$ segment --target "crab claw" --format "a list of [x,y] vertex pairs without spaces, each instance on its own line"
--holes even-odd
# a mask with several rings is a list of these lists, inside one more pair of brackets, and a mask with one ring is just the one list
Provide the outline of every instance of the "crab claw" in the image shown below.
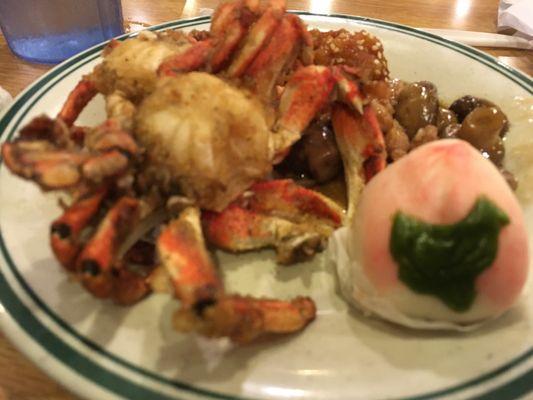
[[276,248],[278,264],[290,264],[311,258],[316,252],[323,249],[330,234],[342,222],[342,210],[334,203],[322,195],[299,186],[288,180],[281,180],[254,184],[245,195],[219,213],[204,211],[202,218],[206,238],[217,247],[230,251],[239,252],[271,247]]
[[178,310],[174,316],[174,324],[176,329],[180,331],[191,331],[198,332],[208,337],[229,337],[233,341],[241,344],[248,343],[263,336],[273,334],[287,334],[299,331],[306,327],[316,317],[316,308],[314,302],[308,297],[298,297],[290,301],[286,301],[270,299],[261,299],[235,295],[225,297],[215,304],[207,306],[201,311],[201,315],[186,309]]
[[348,196],[348,221],[353,218],[359,196],[365,184],[375,175],[386,167],[386,154],[384,137],[372,107],[366,106],[362,115],[354,112],[347,106],[343,104],[337,104],[333,106],[332,117],[332,122],[338,147],[341,153],[344,166]]
[[80,200],[66,210],[62,216],[57,219],[52,223],[50,240],[52,249],[56,257],[59,261],[67,270],[74,271],[74,262],[81,248],[79,241],[80,234],[89,224],[96,214],[107,192],[107,189],[101,189],[89,197]]
[[157,240],[157,248],[159,256],[174,288],[175,295],[181,302],[183,308],[201,307],[206,304],[211,304],[219,298],[223,291],[222,282],[210,257],[205,247],[202,234],[200,220],[200,211],[194,207],[189,207],[184,210],[177,219],[173,220],[161,233]]

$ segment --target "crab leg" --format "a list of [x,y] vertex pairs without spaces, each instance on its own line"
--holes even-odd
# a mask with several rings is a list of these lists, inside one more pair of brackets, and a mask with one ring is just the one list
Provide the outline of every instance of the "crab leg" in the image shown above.
[[176,297],[181,301],[184,308],[198,307],[204,304],[211,304],[219,298],[223,291],[222,282],[206,250],[202,235],[200,223],[200,213],[197,208],[189,207],[182,212],[178,218],[170,222],[160,235],[157,241],[157,247],[160,259],[168,274],[174,287]]
[[327,104],[335,84],[335,80],[330,69],[326,67],[315,65],[301,68],[293,74],[284,91],[280,101],[280,118],[278,122],[278,131],[274,137],[274,147],[276,151],[275,162],[280,162],[288,152],[291,146],[300,138],[303,131],[317,114]]
[[232,1],[221,4],[215,12],[212,19],[211,30],[212,35],[217,41],[215,48],[211,55],[210,64],[211,71],[215,73],[220,71],[230,59],[230,56],[235,50],[244,37],[248,28],[256,18],[255,14],[258,10],[258,1],[240,1]]
[[158,67],[157,74],[160,76],[173,76],[179,73],[187,72],[196,70],[202,67],[207,63],[210,54],[213,49],[213,41],[208,39],[206,40],[197,42],[184,52],[171,57],[167,59]]
[[279,25],[285,11],[285,0],[270,1],[270,5],[257,22],[255,22],[249,31],[242,47],[231,64],[228,69],[228,73],[230,77],[240,77],[259,52],[270,39],[275,30]]
[[110,119],[98,127],[83,133],[86,146],[92,153],[83,152],[79,150],[60,126],[61,122],[38,117],[22,130],[19,138],[13,142],[2,144],[1,152],[7,166],[14,173],[26,179],[32,180],[39,184],[43,190],[55,190],[73,187],[85,179],[95,183],[100,183],[108,178],[120,175],[129,167],[131,159],[136,157],[140,154],[140,150],[133,138]]
[[285,15],[278,25],[268,43],[257,55],[246,71],[246,76],[250,77],[252,83],[253,91],[263,98],[267,102],[271,101],[274,95],[274,87],[287,68],[291,65],[300,50],[304,34],[299,23],[299,19],[293,15]]
[[181,307],[174,316],[174,325],[178,331],[193,331],[212,337],[228,337],[237,342],[248,342],[260,336],[271,333],[282,334],[294,332],[302,329],[315,318],[316,311],[314,303],[308,298],[299,297],[291,301],[264,299],[225,294],[220,278],[212,261],[207,252],[202,236],[200,224],[200,212],[197,208],[188,207],[163,230],[157,241],[157,247],[160,258],[173,286],[176,297],[181,301]]
[[298,186],[288,179],[255,184],[247,193],[220,213],[204,211],[202,218],[206,237],[213,244],[223,249],[236,252],[272,247],[276,248],[278,264],[289,264],[310,258],[318,251],[322,250],[333,230],[340,225],[342,218],[342,210],[335,204],[318,193]]
[[58,118],[64,121],[68,126],[72,126],[74,122],[84,108],[97,93],[97,90],[93,82],[87,79],[82,79],[72,91],[69,95],[61,110],[58,115]]
[[52,249],[56,257],[67,270],[74,271],[74,262],[81,248],[79,241],[79,237],[82,230],[86,228],[97,212],[107,191],[106,189],[101,189],[89,197],[80,200],[66,210],[64,214],[52,223],[50,240]]
[[259,10],[259,0],[224,0],[216,9],[211,22],[211,34],[216,36],[223,35],[227,28],[235,19],[235,14],[243,10],[241,9],[247,9],[249,13],[256,14]]
[[342,209],[333,201],[317,192],[298,185],[293,181],[289,179],[283,180],[274,180],[256,183],[250,189],[243,200],[246,202],[246,207],[254,211],[276,216],[281,217],[294,222],[314,222],[319,221],[334,227],[338,227],[342,222]]
[[80,183],[84,178],[95,183],[99,183],[110,177],[119,175],[125,171],[130,163],[128,157],[118,150],[113,150],[99,154],[92,155],[74,151],[58,150],[48,142],[40,141],[21,141],[10,143],[4,143],[2,147],[2,155],[9,169],[14,173],[26,179],[35,181],[43,190],[54,190],[70,188]]
[[75,144],[71,137],[71,129],[60,119],[52,119],[44,115],[33,118],[27,125],[23,127],[19,133],[18,140],[23,141],[44,140],[66,148],[73,147]]
[[33,180],[46,190],[51,190],[67,188],[75,185],[81,180],[80,166],[88,159],[87,155],[82,154],[65,150],[57,150],[50,142],[44,141],[17,141],[12,143],[4,143],[2,146],[2,156],[8,168],[14,173],[23,178]]
[[177,330],[187,332],[193,331],[198,332],[208,337],[228,337],[237,343],[244,344],[266,335],[273,334],[287,334],[299,331],[306,327],[316,317],[316,308],[314,302],[309,297],[298,297],[289,301],[255,298],[235,295],[225,297],[215,304],[208,306],[202,310],[201,315],[186,309],[178,310],[174,316],[174,325]]
[[362,115],[355,113],[348,107],[342,104],[335,104],[332,113],[332,121],[336,139],[343,160],[348,196],[348,221],[353,218],[358,199],[365,183],[386,166],[386,154],[384,138],[372,107],[366,106]]
[[338,89],[340,93],[340,97],[345,103],[349,105],[360,114],[363,114],[363,103],[364,97],[357,84],[352,80],[346,77],[345,73],[343,71],[344,69],[348,73],[348,67],[333,66],[335,67],[331,67],[333,75],[335,79]]
[[[122,266],[118,257],[120,248],[127,235],[138,222],[140,214],[140,205],[138,200],[128,197],[122,197],[108,212],[94,233],[81,252],[76,263],[76,268],[80,275],[83,285],[96,297],[106,298],[114,295],[116,283],[120,277],[128,274],[119,272]],[[142,296],[147,292],[143,291]]]
[[229,207],[220,213],[210,212],[203,212],[203,223],[205,227],[205,234],[209,242],[222,249],[234,252],[240,252],[272,247],[276,249],[278,263],[286,265],[309,259],[318,251],[323,249],[329,235],[334,230],[327,227],[320,232],[308,225],[294,223],[278,217],[268,216],[233,205]]
[[[280,117],[277,124],[277,132],[274,136],[274,163],[279,163],[287,155],[290,148],[301,136],[305,129],[330,100],[339,100],[350,107],[354,113],[363,114],[364,97],[359,88],[357,83],[345,75],[350,72],[348,67],[330,67],[312,65],[301,68],[292,75],[282,95],[280,102]],[[364,120],[370,120],[368,115]],[[337,88],[335,93],[333,88]]]

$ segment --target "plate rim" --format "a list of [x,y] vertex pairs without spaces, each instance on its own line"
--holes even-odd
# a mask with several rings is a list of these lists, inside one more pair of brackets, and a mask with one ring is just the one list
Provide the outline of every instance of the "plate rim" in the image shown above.
[[[92,364],[96,370],[103,370],[105,374],[113,375],[119,380],[123,380],[128,385],[137,385],[132,380],[108,370],[75,349],[52,332],[37,319],[15,292],[0,269],[0,300],[6,311],[0,314],[0,324],[13,344],[38,365],[37,359],[10,335],[9,323],[15,323],[24,331],[28,338],[39,345],[55,363],[59,363],[71,370],[75,370],[71,360],[60,358],[51,349],[50,341],[58,340],[62,346],[71,351],[73,356],[81,357],[85,363]],[[65,77],[87,63],[96,59],[107,42],[102,42],[70,58],[53,68],[22,91],[0,117],[0,141],[11,140],[22,119],[40,98]],[[198,387],[173,379],[166,378],[136,366],[108,352],[100,346],[79,334],[51,310],[46,305],[35,293],[20,274],[9,254],[0,229],[0,251],[2,255],[2,263],[7,265],[20,286],[38,307],[62,329],[91,349],[113,361],[164,384],[169,384],[179,391],[176,395],[201,395],[208,399],[241,400],[252,400],[247,397],[226,394]],[[533,80],[524,73],[501,62],[489,55],[471,47],[404,25],[373,18],[341,14],[325,14],[302,11],[295,11],[297,15],[355,21],[360,24],[386,29],[416,37],[441,45],[467,56],[491,68],[525,89],[529,94],[533,94]],[[455,394],[463,390],[480,384],[510,370],[533,356],[533,347],[527,351],[501,366],[468,381],[409,398],[415,400],[421,400]],[[492,391],[492,395],[497,392],[509,399],[527,393],[533,389],[533,367],[518,376],[504,382]],[[148,30],[180,29],[210,22],[209,15],[191,18],[175,20],[152,26]],[[89,375],[83,374],[82,378],[90,381],[115,396],[123,396],[124,392],[117,392],[117,387],[109,384],[102,386],[101,381],[94,379],[98,373],[91,372]],[[149,390],[150,398],[159,399],[176,398],[143,386],[135,390]],[[59,382],[83,396],[90,394],[77,387],[73,387],[63,380]],[[136,36],[138,32],[121,35],[115,39],[120,40]],[[35,328],[29,329],[30,325],[39,329],[41,341],[35,338]],[[137,398],[145,398],[141,392],[135,392]],[[485,392],[479,399],[489,398]],[[0,158],[0,169],[4,165]],[[515,389],[512,393],[507,389]],[[44,371],[51,374],[49,370]]]

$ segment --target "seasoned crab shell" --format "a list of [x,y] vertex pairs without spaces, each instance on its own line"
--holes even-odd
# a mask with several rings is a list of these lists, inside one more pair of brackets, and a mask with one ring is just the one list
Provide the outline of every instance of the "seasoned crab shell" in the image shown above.
[[246,93],[229,85],[217,77],[205,73],[193,72],[175,77],[164,78],[159,81],[155,91],[142,102],[136,115],[136,131],[140,142],[146,147],[150,163],[159,166],[160,174],[168,174],[172,182],[176,182],[184,194],[195,201],[200,207],[220,212],[232,200],[245,190],[254,182],[266,177],[271,169],[269,143],[270,131],[263,114],[262,107]]
[[106,50],[103,62],[97,66],[89,79],[93,81],[98,91],[107,95],[119,90],[125,97],[137,102],[147,93],[151,92],[155,86],[157,78],[157,68],[167,58],[186,51],[191,45],[185,34],[180,32],[156,33],[148,31],[143,31],[135,38],[120,42],[112,42]]

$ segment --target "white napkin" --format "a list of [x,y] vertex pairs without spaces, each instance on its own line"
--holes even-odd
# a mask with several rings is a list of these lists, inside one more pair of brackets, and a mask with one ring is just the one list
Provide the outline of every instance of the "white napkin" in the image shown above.
[[0,86],[0,112],[5,108],[11,103],[13,99],[11,95],[4,89]]
[[517,36],[533,39],[533,0],[500,0],[500,3],[498,13],[498,29],[501,30],[511,28],[517,30]]
[[525,38],[521,37],[507,35],[482,32],[456,30],[444,29],[438,29],[422,28],[424,31],[438,35],[448,39],[472,46],[483,47],[519,48],[520,49],[533,49],[533,40],[529,40]]

